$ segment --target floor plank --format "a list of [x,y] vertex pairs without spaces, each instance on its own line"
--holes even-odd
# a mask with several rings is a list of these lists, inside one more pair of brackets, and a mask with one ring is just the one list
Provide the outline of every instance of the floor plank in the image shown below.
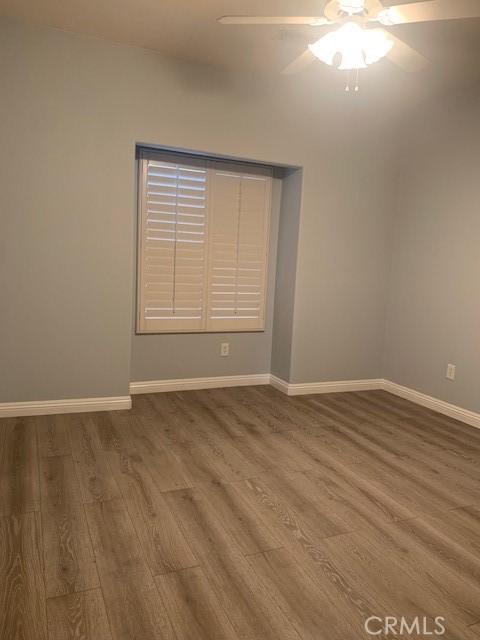
[[42,572],[40,518],[38,513],[26,513],[26,514],[0,518],[0,640],[46,640],[45,593]]
[[110,468],[107,455],[103,450],[91,416],[81,416],[69,417],[68,430],[72,449],[72,453],[82,493],[84,503],[120,498],[120,492]]
[[47,597],[63,595],[98,587],[99,581],[84,510],[73,462],[71,455],[41,458],[42,517],[45,571],[45,581]]
[[39,487],[37,442],[34,418],[13,418],[0,420],[0,516],[14,514],[20,514],[39,510]]
[[114,640],[174,640],[174,633],[164,606],[142,554],[140,544],[126,507],[122,499],[113,501],[91,503],[86,506],[87,515],[96,557],[107,612]]
[[339,512],[350,525],[351,530],[367,525],[376,526],[383,520],[394,521],[412,518],[414,514],[391,497],[384,487],[378,487],[363,477],[355,466],[349,467],[337,462],[334,458],[324,455],[321,459],[321,469],[314,469],[303,472],[313,486],[310,491],[315,499],[318,492],[325,494],[330,502],[330,509]]
[[35,418],[38,441],[38,452],[41,457],[65,455],[71,454],[71,450],[68,429],[68,421],[70,416],[63,414],[61,415],[53,415],[39,416]]
[[88,591],[47,599],[47,612],[49,636],[49,640],[112,640],[102,594],[99,588]]
[[[445,584],[444,591],[432,587],[433,578],[427,583],[421,571],[411,572],[408,561],[398,561],[400,546],[395,547],[391,544],[384,544],[379,536],[362,533],[350,533],[322,541],[326,555],[345,579],[354,584],[368,583],[368,597],[374,600],[376,615],[382,618],[389,616],[411,619],[419,615],[426,617],[431,628],[437,616],[444,616],[448,622],[448,637],[457,640],[462,640],[465,622],[451,597],[444,597],[449,585]],[[432,568],[432,575],[440,578],[442,574],[436,571],[436,566]],[[362,630],[359,625],[355,633],[360,634]]]
[[197,489],[187,489],[166,494],[173,511],[203,568],[206,576],[222,606],[228,613],[231,622],[237,634],[242,638],[272,640],[294,639],[299,640],[299,636],[281,610],[272,595],[272,590],[263,584],[217,518],[215,511]]
[[139,415],[143,418],[148,417],[150,424],[155,423],[155,432],[161,436],[161,442],[162,446],[166,444],[177,444],[187,442],[191,442],[194,438],[194,432],[191,421],[185,411],[184,407],[177,397],[177,394],[149,394],[146,396],[138,396],[137,404],[140,401],[142,409]]
[[480,507],[475,505],[468,506],[444,512],[437,518],[426,516],[423,519],[427,522],[432,522],[433,526],[451,539],[460,543],[462,547],[472,553],[476,558],[480,558]]
[[442,527],[432,519],[417,518],[396,523],[395,527],[407,534],[409,539],[425,554],[434,553],[436,558],[447,568],[450,573],[455,573],[471,584],[471,590],[477,590],[479,613],[475,618],[480,618],[480,558],[461,545],[461,540],[453,539],[447,536]]
[[321,537],[329,537],[348,532],[353,528],[351,522],[340,509],[333,508],[332,502],[324,492],[318,490],[317,486],[311,483],[306,476],[307,472],[287,472],[277,469],[266,473],[256,479],[262,481],[271,495],[286,505],[313,531]]
[[156,582],[174,628],[177,638],[183,640],[234,640],[238,637],[200,567],[197,567],[157,577]]
[[[153,575],[162,574],[198,565],[198,563],[177,524],[162,493],[165,488],[162,471],[160,483],[156,471],[156,465],[146,464],[141,457],[125,454],[119,455],[113,464],[115,476],[120,487],[128,511],[132,520],[146,559]],[[162,464],[164,458],[160,458],[158,465]]]
[[426,474],[422,475],[421,470],[416,469],[406,463],[402,465],[395,463],[389,464],[380,460],[376,463],[363,463],[356,465],[355,470],[357,474],[378,488],[388,487],[388,493],[393,499],[415,515],[428,514],[434,515],[452,509],[463,506],[467,506],[472,503],[472,497],[461,493],[451,488],[447,481],[441,482],[437,479],[432,479]]
[[345,638],[355,637],[355,630],[343,613],[339,612],[336,600],[332,591],[328,589],[321,589],[318,583],[307,574],[291,554],[284,549],[279,549],[262,553],[249,557],[249,561],[255,569],[264,580],[275,584],[283,596],[285,611],[303,640],[318,640],[324,629],[328,629],[328,637],[332,640],[345,640]]
[[237,488],[237,483],[211,483],[202,486],[200,490],[212,507],[223,526],[228,532],[244,555],[249,555],[268,550],[277,548],[281,546],[280,537],[276,535],[274,529],[258,515],[242,497]]
[[120,458],[144,463],[148,468],[155,481],[159,491],[169,491],[184,488],[191,486],[189,479],[182,465],[172,452],[171,448],[166,446],[158,437],[154,429],[149,429],[144,419],[127,415],[113,416],[112,421],[117,433],[120,434],[122,444],[117,449],[116,453],[121,455],[109,455],[110,462],[117,478],[119,465],[123,464]]
[[205,444],[193,443],[181,443],[183,444],[172,445],[170,449],[181,467],[183,475],[187,478],[189,487],[192,487],[202,483],[215,482],[219,482],[223,479],[234,481],[242,477],[242,468],[241,463],[232,469],[232,463],[228,458],[228,454],[222,446],[215,450]]
[[434,476],[449,469],[453,472],[451,478],[459,487],[462,492],[471,494],[478,490],[478,483],[480,479],[479,458],[472,454],[468,457],[458,458],[450,448],[437,439],[425,437],[425,429],[418,431],[413,436],[409,431],[409,425],[396,421],[390,417],[390,424],[387,411],[372,410],[368,404],[368,412],[365,408],[365,401],[353,399],[349,402],[339,399],[334,401],[330,400],[330,404],[334,403],[342,413],[343,420],[348,421],[348,428],[360,436],[367,437],[369,441],[381,447],[382,453],[390,453],[393,457],[398,456],[403,462],[407,461],[411,464],[421,466],[423,473]]
[[286,495],[294,493],[294,490],[289,492],[285,487],[288,482],[283,482],[283,490],[277,487],[276,481],[278,476],[266,473],[262,477],[251,479],[237,485],[238,490],[246,501],[250,504],[252,509],[257,509],[261,515],[281,536],[282,546],[287,535],[288,541],[308,539],[317,540],[346,532],[346,527],[331,513],[325,513],[304,511],[304,504],[299,505],[292,504]]

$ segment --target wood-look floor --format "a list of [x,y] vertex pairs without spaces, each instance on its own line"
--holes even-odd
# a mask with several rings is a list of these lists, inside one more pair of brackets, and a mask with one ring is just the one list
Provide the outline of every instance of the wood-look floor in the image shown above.
[[0,640],[355,640],[369,637],[363,626],[368,617],[426,618],[429,631],[436,616],[446,618],[447,640],[466,640],[480,637],[480,431],[380,391],[288,398],[268,386],[135,396],[133,411],[20,418],[0,420]]

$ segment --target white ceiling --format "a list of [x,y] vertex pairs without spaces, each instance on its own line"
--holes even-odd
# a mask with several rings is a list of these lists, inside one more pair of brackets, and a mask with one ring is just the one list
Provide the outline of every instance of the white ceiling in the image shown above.
[[[216,18],[226,14],[321,15],[325,0],[72,0],[0,0],[0,15],[129,44],[169,54],[181,58],[221,66],[229,69],[254,70],[276,74],[322,33],[322,28],[269,26],[228,26],[217,23]],[[476,82],[478,78],[478,60],[480,53],[480,19],[424,24],[407,25],[395,27],[395,32],[432,60],[428,75],[444,82],[468,78]],[[396,74],[405,74],[393,67],[391,71]],[[321,63],[315,63],[319,76]]]

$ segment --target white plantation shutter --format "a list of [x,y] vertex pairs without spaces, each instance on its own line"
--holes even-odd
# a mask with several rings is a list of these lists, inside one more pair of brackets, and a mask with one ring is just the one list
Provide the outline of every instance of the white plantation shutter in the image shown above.
[[137,331],[141,333],[223,331],[254,331],[264,329],[266,275],[271,201],[271,169],[144,150],[140,159],[139,183],[138,292]]
[[139,331],[191,331],[202,330],[204,326],[206,283],[206,234],[207,186],[207,167],[205,161],[191,160],[188,164],[159,159],[142,159],[141,164],[141,222],[139,233]]
[[217,165],[212,171],[211,186],[212,192],[209,211],[210,245],[208,276],[208,311],[207,328],[211,331],[258,330],[264,327],[265,288],[270,217],[271,175],[262,175],[262,171],[251,173]]

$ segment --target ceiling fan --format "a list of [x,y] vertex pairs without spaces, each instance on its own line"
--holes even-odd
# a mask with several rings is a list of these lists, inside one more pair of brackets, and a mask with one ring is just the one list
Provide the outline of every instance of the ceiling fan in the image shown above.
[[[394,63],[406,71],[417,71],[429,64],[426,58],[385,28],[400,24],[480,17],[480,0],[427,0],[394,6],[384,7],[380,0],[331,0],[326,3],[323,16],[224,16],[218,19],[219,23],[233,25],[308,25],[314,27],[322,27],[339,26],[336,30],[330,31],[317,41],[309,45],[308,49],[284,69],[283,73],[290,74],[300,71],[316,59],[333,66],[340,55],[339,69],[356,70],[362,69],[386,56]],[[382,26],[371,27],[377,23]]]

